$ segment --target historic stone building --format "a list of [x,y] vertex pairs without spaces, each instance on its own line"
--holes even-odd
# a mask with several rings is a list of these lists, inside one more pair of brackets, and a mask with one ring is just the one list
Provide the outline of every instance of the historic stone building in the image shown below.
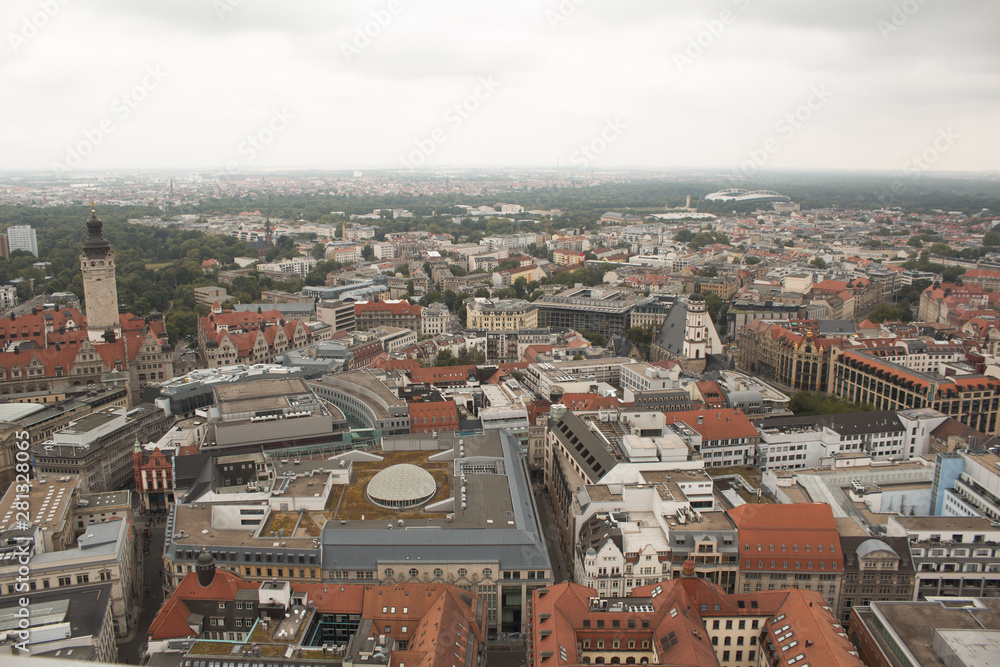
[[771,322],[764,320],[754,320],[737,332],[739,352],[737,363],[739,368],[792,389],[812,391],[825,391],[828,384],[831,360],[831,349],[843,345],[842,339],[818,336],[815,321],[795,322]]
[[81,257],[81,269],[87,318],[87,327],[89,336],[92,341],[104,340],[107,332],[120,333],[120,324],[115,276],[114,254],[108,241],[102,236],[103,223],[96,215],[96,211],[92,211],[92,215],[87,224],[89,236],[84,242]]
[[173,375],[172,349],[167,342],[162,317],[156,312],[145,318],[118,312],[113,251],[103,235],[101,221],[93,215],[87,223],[89,235],[83,246],[81,261],[87,316],[72,308],[35,309],[29,314],[0,319],[0,377],[0,394],[10,397],[16,395],[34,402],[49,402],[48,397],[102,387],[125,386],[133,403],[147,383],[171,379]]
[[671,306],[655,339],[650,347],[650,361],[678,360],[686,371],[701,372],[705,370],[707,355],[721,353],[722,346],[717,332],[707,312],[705,298],[700,291],[700,284],[696,283],[694,293],[688,297],[676,299]]
[[312,342],[311,332],[301,320],[289,321],[277,310],[254,312],[224,311],[217,306],[209,317],[198,318],[198,351],[209,368],[242,364],[273,363],[277,356],[287,350],[295,350]]

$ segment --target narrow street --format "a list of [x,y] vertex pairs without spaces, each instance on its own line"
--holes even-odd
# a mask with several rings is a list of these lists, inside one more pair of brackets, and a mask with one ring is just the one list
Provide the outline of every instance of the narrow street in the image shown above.
[[553,571],[554,583],[559,583],[571,580],[571,572],[564,559],[552,511],[549,502],[549,495],[542,490],[535,488],[534,493],[535,501],[538,508],[541,524]]
[[[123,664],[138,664],[140,656],[140,649],[146,642],[148,629],[156,615],[163,601],[162,553],[165,533],[164,515],[159,515],[155,524],[149,522],[153,519],[148,516],[137,516],[136,523],[138,530],[137,544],[138,556],[142,571],[139,594],[136,604],[137,617],[132,636],[118,646],[119,662]],[[148,527],[150,533],[148,553],[143,554],[144,544],[143,530]],[[144,594],[148,588],[149,596]]]

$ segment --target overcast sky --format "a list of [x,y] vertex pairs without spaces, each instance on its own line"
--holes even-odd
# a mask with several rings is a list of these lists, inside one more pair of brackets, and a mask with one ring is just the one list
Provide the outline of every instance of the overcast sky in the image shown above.
[[435,0],[4,0],[0,7],[4,37],[0,52],[0,170],[163,168],[233,169],[491,166],[609,168],[715,168],[742,172],[788,168],[984,170],[1000,169],[1000,3],[995,0],[506,0],[502,2]]

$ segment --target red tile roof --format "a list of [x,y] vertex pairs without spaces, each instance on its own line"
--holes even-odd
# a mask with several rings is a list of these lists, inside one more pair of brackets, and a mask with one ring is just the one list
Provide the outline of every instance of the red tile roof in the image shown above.
[[186,575],[161,608],[152,622],[147,635],[152,639],[168,639],[194,636],[198,635],[186,624],[190,612],[184,602],[192,600],[217,601],[234,601],[239,590],[257,590],[260,584],[246,581],[238,575],[223,569],[217,568],[212,581],[207,587],[200,584],[196,573],[191,572]]
[[404,300],[400,301],[359,302],[355,303],[355,312],[356,316],[367,312],[386,312],[398,315],[407,315],[420,316],[422,309],[420,305],[410,303]]
[[574,411],[590,411],[615,407],[620,405],[618,398],[613,396],[607,397],[591,393],[566,393],[558,400],[561,404],[566,405],[569,410]]
[[840,550],[839,535],[831,507],[825,503],[797,503],[793,504],[747,504],[731,509],[727,513],[737,528],[739,537],[740,569],[746,571],[817,572],[838,573],[843,571],[843,555]]
[[789,588],[782,591],[786,597],[775,615],[764,624],[766,642],[775,646],[774,654],[777,659],[772,665],[784,667],[791,664],[810,665],[828,667],[864,667],[853,644],[848,638],[846,631],[831,615],[831,611],[820,594],[815,591]]
[[744,438],[759,438],[759,433],[750,420],[743,412],[737,409],[723,408],[725,409],[711,409],[680,411],[667,413],[668,422],[683,422],[700,434],[704,443],[725,439]]
[[411,380],[415,383],[425,383],[429,384],[444,383],[463,382],[469,377],[470,373],[475,374],[476,365],[464,365],[462,366],[436,367],[420,368],[411,371]]

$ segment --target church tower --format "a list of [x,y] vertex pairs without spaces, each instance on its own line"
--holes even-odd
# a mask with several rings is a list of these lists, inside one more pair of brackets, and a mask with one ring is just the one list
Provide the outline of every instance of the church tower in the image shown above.
[[687,299],[686,310],[685,332],[683,344],[683,355],[686,360],[705,360],[709,339],[707,321],[708,317],[704,295],[700,292],[700,282],[695,282],[694,293]]
[[116,337],[120,336],[120,324],[115,276],[114,254],[108,241],[103,237],[101,221],[92,209],[92,217],[87,221],[88,237],[84,242],[81,257],[81,266],[88,333],[88,338],[93,342],[102,342],[108,340],[107,331],[113,331]]

